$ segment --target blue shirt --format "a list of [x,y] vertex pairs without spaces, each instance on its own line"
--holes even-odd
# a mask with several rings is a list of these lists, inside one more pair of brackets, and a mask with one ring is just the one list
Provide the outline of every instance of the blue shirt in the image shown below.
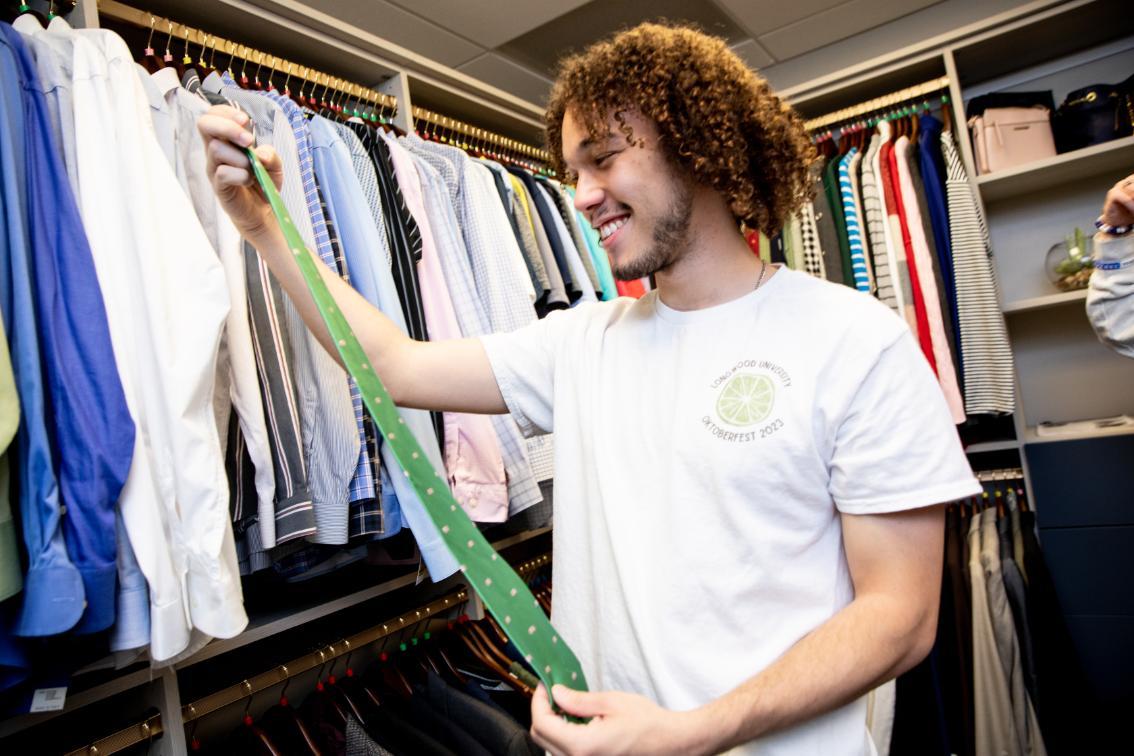
[[0,306],[22,409],[17,435],[19,496],[18,501],[22,530],[29,561],[22,609],[12,625],[16,634],[55,634],[71,629],[79,620],[83,612],[84,592],[81,576],[70,560],[63,539],[59,493],[46,424],[44,380],[32,288],[32,258],[27,219],[25,148],[26,139],[19,40],[10,41],[8,25],[0,25],[0,195],[4,211],[4,233],[0,240],[0,268],[3,278],[0,284]]
[[940,269],[952,317],[952,322],[957,326],[953,329],[955,340],[952,347],[957,364],[958,377],[963,376],[963,353],[961,348],[959,320],[944,180],[945,172],[940,150],[940,141],[943,125],[937,118],[927,114],[920,117],[918,157]]
[[[349,151],[331,124],[320,116],[310,121],[312,153],[316,175],[327,203],[330,216],[340,238],[353,286],[365,299],[378,308],[406,334],[407,329],[390,266],[375,253],[382,248],[374,220],[352,165]],[[411,528],[430,573],[435,581],[454,573],[458,566],[455,558],[448,550],[412,486],[401,472],[401,468],[388,444],[382,444],[381,451],[384,466],[391,471],[389,478],[397,496],[403,519]],[[401,408],[400,412],[409,430],[415,435],[435,469],[443,475],[444,467],[428,411]]]
[[[69,555],[81,575],[86,602],[77,632],[98,632],[114,623],[117,574],[117,545],[115,508],[132,461],[135,428],[126,403],[112,348],[103,300],[86,234],[68,178],[33,61],[19,34],[9,27],[0,27],[16,55],[23,92],[25,128],[25,191],[28,242],[34,253],[31,263],[33,298],[50,405],[52,458],[58,475],[59,519]],[[51,608],[35,605],[38,600],[29,591],[18,625],[19,635],[44,635],[57,632],[55,623],[41,616]]]

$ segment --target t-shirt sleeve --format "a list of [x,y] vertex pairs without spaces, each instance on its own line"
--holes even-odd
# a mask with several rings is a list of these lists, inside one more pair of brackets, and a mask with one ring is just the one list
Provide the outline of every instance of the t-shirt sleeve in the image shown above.
[[972,473],[938,381],[909,331],[905,328],[895,341],[883,349],[864,377],[836,427],[830,463],[829,490],[839,511],[850,514],[873,514],[901,511],[955,500],[978,493],[982,489]]
[[511,332],[485,335],[481,339],[502,395],[511,414],[526,437],[552,432],[557,343],[561,335],[563,314],[557,310],[544,318]]

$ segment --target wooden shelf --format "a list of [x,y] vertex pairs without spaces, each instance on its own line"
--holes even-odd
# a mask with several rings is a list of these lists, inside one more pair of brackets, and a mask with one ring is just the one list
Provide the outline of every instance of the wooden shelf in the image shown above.
[[1027,312],[1046,309],[1073,303],[1085,303],[1087,295],[1087,289],[1064,292],[1019,300],[1005,304],[1001,310],[1006,314]]
[[1134,434],[1134,426],[1117,427],[1119,428],[1089,430],[1075,435],[1059,436],[1040,436],[1037,432],[1035,427],[1029,427],[1026,432],[1025,443],[1046,443],[1095,439]]
[[976,182],[985,203],[1000,201],[1073,182],[1082,179],[1111,172],[1120,175],[1134,162],[1134,136],[1107,142],[1014,168],[978,176]]

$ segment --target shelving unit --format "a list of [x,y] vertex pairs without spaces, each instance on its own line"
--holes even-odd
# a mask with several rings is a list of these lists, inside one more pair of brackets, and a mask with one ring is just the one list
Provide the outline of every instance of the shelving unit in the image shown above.
[[1053,443],[1108,438],[1129,435],[1134,435],[1134,427],[1122,427],[1093,429],[1072,435],[1054,436],[1045,436],[1038,433],[1035,427],[1028,427],[1025,435],[1026,443]]
[[1113,171],[1116,167],[1134,166],[1134,135],[1059,155],[1022,166],[978,176],[976,180],[982,198],[989,204],[1003,200],[1044,190]]
[[1085,303],[1087,296],[1087,289],[1048,295],[1019,300],[1004,304],[1001,310],[1006,314],[1028,312],[1071,304],[1080,304]]

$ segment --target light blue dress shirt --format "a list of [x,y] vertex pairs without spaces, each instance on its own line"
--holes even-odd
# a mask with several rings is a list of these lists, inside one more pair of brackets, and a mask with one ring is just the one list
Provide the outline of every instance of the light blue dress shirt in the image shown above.
[[[407,328],[390,268],[376,253],[381,247],[381,241],[363,191],[353,170],[349,150],[330,122],[318,116],[310,121],[313,159],[316,177],[323,192],[331,218],[340,238],[353,286],[365,299],[378,308],[406,334]],[[401,468],[388,444],[382,444],[381,453],[385,466],[393,472],[389,476],[397,494],[403,519],[411,528],[432,578],[438,580],[453,574],[458,566],[455,557],[449,552],[413,488],[400,472]],[[400,412],[407,426],[420,443],[434,468],[443,476],[445,470],[428,411],[401,408]]]

